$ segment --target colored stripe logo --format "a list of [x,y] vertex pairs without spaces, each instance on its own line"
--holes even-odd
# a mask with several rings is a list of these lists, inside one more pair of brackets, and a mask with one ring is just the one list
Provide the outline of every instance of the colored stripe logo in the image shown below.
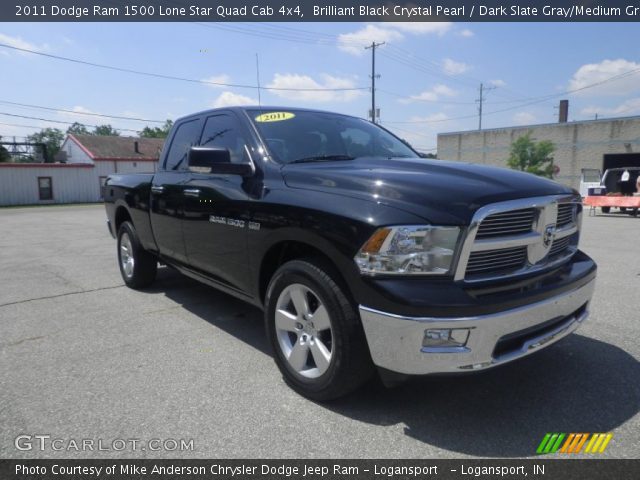
[[603,453],[606,449],[613,436],[611,433],[571,433],[567,434],[563,433],[547,433],[542,440],[536,451],[537,454],[551,454],[555,453],[570,454],[584,453],[595,454]]

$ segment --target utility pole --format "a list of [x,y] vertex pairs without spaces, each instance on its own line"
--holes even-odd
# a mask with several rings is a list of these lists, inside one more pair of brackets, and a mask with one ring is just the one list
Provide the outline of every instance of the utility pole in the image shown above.
[[485,99],[484,94],[487,91],[495,89],[497,87],[493,87],[485,88],[483,85],[483,83],[481,83],[479,89],[479,99],[475,100],[479,103],[478,113],[479,111],[479,125],[478,130],[482,130],[482,121],[483,103]]
[[372,83],[371,90],[371,98],[372,102],[371,111],[371,119],[372,123],[376,124],[376,114],[375,91],[375,80],[377,76],[375,72],[375,52],[376,48],[380,46],[385,44],[387,42],[377,43],[373,42],[370,46],[363,48],[372,50],[372,68],[371,79]]

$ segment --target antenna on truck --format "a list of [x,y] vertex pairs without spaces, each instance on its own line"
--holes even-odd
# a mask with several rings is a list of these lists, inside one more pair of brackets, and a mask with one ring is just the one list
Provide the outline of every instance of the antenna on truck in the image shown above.
[[260,79],[259,64],[259,60],[258,53],[256,53],[256,66],[257,82],[258,90],[257,88],[258,94],[258,103],[260,107],[261,105],[261,94]]

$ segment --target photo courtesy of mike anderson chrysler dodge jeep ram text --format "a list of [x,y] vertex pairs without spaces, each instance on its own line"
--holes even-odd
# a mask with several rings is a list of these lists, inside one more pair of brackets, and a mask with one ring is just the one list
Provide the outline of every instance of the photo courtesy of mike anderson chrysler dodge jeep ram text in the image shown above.
[[301,394],[320,401],[342,396],[366,382],[377,370],[384,383],[391,384],[411,375],[464,372],[486,369],[529,355],[572,333],[586,318],[596,276],[596,264],[577,248],[583,210],[578,192],[547,179],[507,169],[421,158],[411,147],[383,128],[359,118],[313,110],[258,107],[236,107],[201,112],[178,120],[168,136],[155,174],[112,174],[103,187],[110,233],[117,239],[118,260],[124,283],[133,288],[144,288],[154,281],[158,262],[264,309],[266,329],[276,362],[288,384]]

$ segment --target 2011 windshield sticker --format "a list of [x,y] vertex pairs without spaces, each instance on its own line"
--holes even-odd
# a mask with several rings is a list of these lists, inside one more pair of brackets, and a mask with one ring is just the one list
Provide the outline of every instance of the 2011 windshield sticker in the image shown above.
[[295,117],[295,114],[288,112],[270,112],[268,113],[264,113],[255,117],[255,122],[272,122],[289,120]]

